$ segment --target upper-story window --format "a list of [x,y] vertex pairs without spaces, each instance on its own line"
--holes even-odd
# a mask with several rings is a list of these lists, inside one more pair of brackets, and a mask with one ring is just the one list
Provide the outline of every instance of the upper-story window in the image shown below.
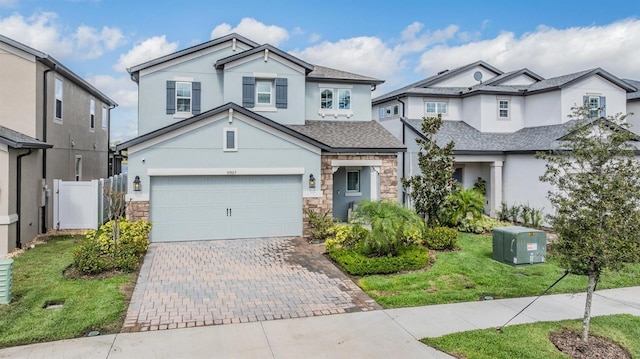
[[606,97],[601,96],[588,95],[590,96],[584,96],[584,102],[588,109],[589,113],[589,117],[592,118],[605,117],[606,113],[605,109]]
[[108,127],[108,110],[106,106],[103,106],[102,109],[102,118],[101,116],[102,124],[102,128],[105,129]]
[[90,99],[90,129],[95,129],[95,101],[92,97],[92,99]]
[[55,119],[62,121],[60,120],[62,120],[63,90],[63,84],[61,79],[55,78]]
[[427,101],[429,102],[425,102],[425,111],[427,115],[435,116],[439,114],[443,115],[447,114],[447,102],[439,101]]
[[[332,89],[326,88],[321,90],[321,98],[320,109],[330,109],[351,110],[351,89]],[[334,95],[337,94],[337,107],[334,101]]]
[[273,78],[261,77],[262,78],[250,77],[243,77],[242,82],[242,101],[243,107],[250,108],[255,108],[256,111],[276,111],[276,109],[286,109],[288,105],[288,79],[275,77],[277,75],[272,73]]
[[381,119],[385,117],[385,113],[386,113],[385,107],[379,107],[379,119]]
[[176,82],[176,106],[177,112],[191,112],[192,90],[192,86],[191,82]]
[[166,82],[166,114],[171,114],[178,118],[183,118],[187,117],[191,114],[195,115],[200,114],[201,104],[201,83],[181,78],[180,79],[172,80]]
[[399,114],[399,104],[398,106],[397,104],[393,106],[393,116],[398,116]]
[[500,99],[502,100],[498,100],[498,118],[501,119],[508,119],[510,116],[510,101],[508,100]]

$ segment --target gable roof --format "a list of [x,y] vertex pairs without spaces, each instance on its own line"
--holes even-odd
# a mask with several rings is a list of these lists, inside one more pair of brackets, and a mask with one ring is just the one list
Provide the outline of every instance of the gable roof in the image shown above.
[[530,77],[534,80],[539,81],[544,80],[543,77],[533,72],[526,68],[521,69],[513,71],[506,73],[504,73],[489,80],[484,82],[485,85],[500,84],[507,81],[522,75]]
[[630,101],[640,101],[640,81],[635,80],[625,79],[624,81],[631,85],[631,86],[635,87],[636,91],[627,93],[627,100]]
[[[115,150],[119,151],[174,131],[231,109],[278,131],[285,133],[319,148],[324,151],[331,152],[396,152],[403,151],[405,147],[375,121],[369,121],[357,124],[353,121],[336,122],[328,125],[319,125],[314,123],[323,121],[307,121],[306,125],[286,126],[269,119],[234,103],[230,102],[226,104],[192,117],[177,122],[117,145]],[[342,133],[335,139],[331,139],[332,134]],[[362,132],[354,132],[356,130]]]
[[7,145],[12,148],[19,149],[34,149],[51,148],[54,146],[13,130],[0,125],[0,142]]
[[174,59],[182,57],[207,48],[235,39],[253,48],[260,45],[236,33],[232,33],[225,36],[218,38],[181,50],[137,65],[127,69],[127,70],[131,75],[132,79],[137,82],[138,78],[137,77],[139,71]]
[[359,152],[403,152],[407,149],[402,143],[376,121],[313,121],[307,120],[304,125],[290,125],[289,127],[328,146],[331,152],[352,152],[356,150]]
[[5,36],[0,35],[0,41],[23,51],[35,57],[36,60],[44,64],[55,71],[61,74],[68,79],[94,96],[110,106],[117,106],[118,104],[92,85],[69,69],[60,62],[51,56]]
[[310,73],[314,68],[314,66],[275,47],[269,44],[266,44],[259,46],[218,60],[215,64],[216,69],[223,69],[225,64],[238,60],[251,55],[265,51],[272,52],[304,68],[306,74]]
[[612,74],[600,68],[593,68],[595,69],[586,70],[540,81],[527,87],[527,93],[536,93],[559,89],[563,88],[574,83],[595,75],[598,75],[613,83],[628,92],[634,92],[635,88]]
[[384,83],[384,80],[377,79],[372,77],[365,76],[352,73],[322,66],[314,65],[314,70],[307,75],[307,81],[316,82],[328,81],[335,82],[362,83],[376,85]]
[[503,75],[502,71],[481,60],[450,70],[444,70],[435,75],[408,85],[399,89],[377,97],[372,100],[373,105],[393,99],[399,96],[416,93],[421,88],[426,88],[436,83],[456,75],[477,66],[480,66],[499,75]]

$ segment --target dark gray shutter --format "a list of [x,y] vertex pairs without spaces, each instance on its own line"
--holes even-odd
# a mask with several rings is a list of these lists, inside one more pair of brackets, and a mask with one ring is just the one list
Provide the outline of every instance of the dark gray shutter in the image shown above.
[[243,104],[242,102],[243,107],[249,108],[253,108],[255,105],[255,77],[243,77],[242,88],[242,98]]
[[176,110],[176,90],[175,81],[167,81],[166,84],[166,114],[175,114]]
[[276,108],[287,108],[287,97],[288,99],[287,92],[287,78],[275,78],[276,98]]
[[201,113],[201,83],[199,82],[192,82],[192,113],[193,115],[197,115]]
[[601,117],[606,117],[606,97],[602,96],[601,98],[600,96],[600,105],[601,109],[600,114]]

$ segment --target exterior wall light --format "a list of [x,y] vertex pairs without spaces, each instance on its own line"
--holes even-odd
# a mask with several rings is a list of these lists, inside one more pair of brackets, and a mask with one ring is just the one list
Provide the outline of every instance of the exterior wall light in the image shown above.
[[313,175],[314,174],[310,174],[309,179],[309,188],[315,188],[315,179]]
[[135,178],[133,182],[134,187],[134,191],[141,191],[141,183],[140,178],[139,176],[135,176]]

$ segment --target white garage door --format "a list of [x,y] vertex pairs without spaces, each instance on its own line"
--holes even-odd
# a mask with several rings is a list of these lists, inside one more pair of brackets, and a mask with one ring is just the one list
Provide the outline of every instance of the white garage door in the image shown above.
[[151,182],[150,207],[150,215],[153,226],[150,241],[157,242],[284,236],[298,236],[302,234],[302,187],[301,176],[184,176],[152,177]]

